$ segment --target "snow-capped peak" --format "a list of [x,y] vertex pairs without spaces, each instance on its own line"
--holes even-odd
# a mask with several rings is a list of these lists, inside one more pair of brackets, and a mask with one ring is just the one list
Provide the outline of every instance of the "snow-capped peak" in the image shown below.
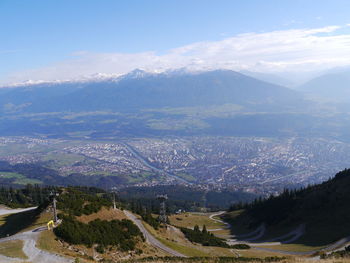
[[161,69],[152,71],[145,70],[137,68],[125,74],[121,74],[113,73],[115,74],[103,73],[93,73],[95,74],[81,76],[73,79],[57,80],[29,80],[22,82],[18,83],[14,83],[0,86],[0,87],[4,87],[13,88],[18,87],[33,86],[45,84],[46,85],[66,83],[93,82],[106,81],[112,81],[117,82],[124,79],[133,79],[144,78],[150,76],[155,76],[160,74],[170,76],[182,75],[191,74],[196,74],[204,71],[202,70],[196,70],[188,68],[182,68],[162,70]]
[[143,78],[149,76],[156,74],[155,73],[144,71],[146,70],[138,69],[134,69],[134,70],[122,76],[122,78],[127,79],[132,79]]

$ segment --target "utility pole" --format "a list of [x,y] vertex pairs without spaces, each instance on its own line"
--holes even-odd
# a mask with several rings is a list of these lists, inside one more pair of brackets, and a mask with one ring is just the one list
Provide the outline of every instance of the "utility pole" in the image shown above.
[[53,206],[54,220],[55,224],[56,224],[58,219],[57,218],[56,201],[57,203],[56,198],[54,195],[53,202]]
[[57,204],[56,196],[58,196],[58,193],[54,193],[52,191],[50,195],[53,196],[53,219],[55,224],[56,224],[58,220],[57,215],[57,211],[56,202]]
[[113,192],[113,209],[116,210],[116,203],[115,196],[115,192]]
[[167,219],[166,210],[166,206],[165,202],[168,198],[166,194],[164,195],[157,195],[157,198],[160,202],[160,210],[159,221],[164,224],[166,224],[168,220]]

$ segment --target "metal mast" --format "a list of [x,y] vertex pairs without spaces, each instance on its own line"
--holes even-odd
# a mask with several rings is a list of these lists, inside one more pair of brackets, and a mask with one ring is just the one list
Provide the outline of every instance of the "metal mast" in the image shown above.
[[159,221],[162,223],[166,224],[168,220],[167,219],[166,210],[166,206],[165,202],[168,198],[166,194],[164,195],[157,195],[157,198],[160,202],[160,210]]
[[56,196],[58,196],[58,193],[54,193],[52,191],[50,195],[53,196],[53,217],[54,217],[53,219],[55,224],[56,224],[58,220],[57,216],[57,212],[56,203],[57,203]]
[[116,210],[116,203],[115,196],[115,192],[113,192],[113,209]]
[[58,219],[57,218],[56,201],[57,202],[55,197],[54,196],[53,203],[53,207],[54,217],[54,221],[56,224]]

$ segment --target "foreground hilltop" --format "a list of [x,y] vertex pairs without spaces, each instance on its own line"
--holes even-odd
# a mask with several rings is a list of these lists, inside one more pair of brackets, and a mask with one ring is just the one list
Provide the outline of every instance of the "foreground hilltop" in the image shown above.
[[[26,198],[26,205],[33,205],[32,200],[41,205],[36,209],[3,217],[3,224],[0,228],[0,256],[10,262],[14,258],[29,258],[31,262],[46,262],[43,255],[55,260],[49,262],[72,262],[74,258],[80,262],[92,262],[96,260],[104,262],[282,262],[300,262],[299,258],[307,256],[315,257],[321,254],[322,258],[340,256],[345,263],[349,249],[331,254],[334,250],[348,246],[350,238],[345,238],[349,233],[349,211],[347,207],[349,199],[350,170],[344,170],[328,181],[321,184],[294,191],[287,190],[279,196],[269,198],[265,200],[259,199],[247,205],[239,204],[231,207],[231,212],[222,211],[209,213],[203,212],[184,212],[179,210],[174,214],[169,214],[169,224],[161,224],[158,220],[159,204],[138,196],[135,190],[130,192],[131,197],[124,199],[122,194],[117,195],[95,188],[77,187],[41,189],[37,187],[32,189],[28,188],[16,191],[10,190],[11,195],[3,191],[2,196],[5,201],[7,196]],[[60,193],[56,197],[59,221],[53,231],[46,228],[47,222],[52,219],[52,192]],[[230,219],[230,224],[221,220],[220,215]],[[36,248],[39,253],[32,253],[28,246]],[[232,237],[230,230],[239,235]],[[168,202],[170,209],[176,204]]]

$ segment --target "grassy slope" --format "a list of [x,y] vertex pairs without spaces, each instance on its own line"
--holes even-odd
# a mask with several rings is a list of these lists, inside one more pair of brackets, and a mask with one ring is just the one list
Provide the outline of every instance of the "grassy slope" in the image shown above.
[[18,173],[10,172],[0,172],[0,176],[3,178],[14,179],[13,183],[16,184],[22,185],[33,184],[42,184],[42,181],[35,179],[27,178],[23,175]]
[[[88,256],[94,254],[93,249],[82,245],[78,245],[70,246],[74,249],[68,249],[66,243],[64,247],[52,231],[44,231],[40,233],[37,245],[39,249],[45,250],[50,252],[68,256],[75,258],[79,258],[81,262],[95,262],[90,260],[89,260]],[[85,215],[76,218],[80,221],[86,223],[93,220],[98,218],[104,220],[122,219],[126,218],[125,214],[120,210],[115,211],[110,209],[110,210],[103,207],[100,211],[87,216]],[[148,244],[140,242],[136,247],[144,252],[140,255],[136,255],[135,258],[145,257],[166,256],[166,254],[154,248]],[[110,260],[110,256],[106,254],[103,254],[102,257]],[[81,254],[76,252],[75,249],[85,253],[87,255],[83,256]],[[105,251],[108,253],[108,250]],[[110,252],[114,253],[115,251]],[[111,216],[111,218],[107,217]]]
[[[212,233],[217,236],[221,238],[229,238],[230,234],[230,229],[226,228],[226,225],[222,223],[216,221],[209,218],[212,213],[181,213],[183,214],[169,216],[170,223],[175,226],[179,227],[192,228],[196,225],[197,225],[201,228],[205,225],[208,231],[209,230],[214,229],[218,229],[222,228],[222,230],[214,231]],[[220,221],[220,218],[214,217],[214,219],[219,219]]]
[[8,257],[15,258],[27,259],[27,257],[24,253],[22,249],[23,249],[23,241],[21,240],[11,240],[13,241],[4,242],[0,243],[0,254]]
[[123,212],[124,211],[118,210],[120,209],[115,210],[111,208],[107,209],[109,208],[102,207],[100,211],[99,212],[88,215],[84,215],[77,217],[77,220],[84,223],[88,223],[93,220],[98,219],[110,221],[116,219],[114,220],[118,220],[127,219],[127,218]]
[[[310,263],[310,259],[294,259],[292,258],[276,260],[277,261],[269,260],[270,259],[262,260],[257,260],[246,258],[241,258],[237,259],[233,258],[227,258],[222,258],[175,258],[171,259],[167,258],[165,262],[163,259],[153,259],[135,260],[125,261],[125,263],[136,263],[140,262],[147,263],[165,263],[163,262],[172,263],[227,263],[248,262],[253,263],[272,262],[295,263]],[[329,263],[349,263],[350,259],[334,259],[332,260],[322,260],[316,262]]]
[[57,253],[61,253],[62,252],[60,248],[60,243],[56,240],[56,236],[54,235],[53,231],[44,231],[42,232],[41,232],[39,237],[37,243],[38,248],[51,252]]
[[[187,256],[192,257],[236,257],[238,253],[240,256],[255,257],[262,257],[281,256],[280,254],[272,252],[268,252],[253,250],[249,250],[245,251],[241,250],[233,250],[225,248],[218,247],[202,246],[201,245],[192,243],[185,238],[183,234],[179,231],[174,232],[172,231],[161,229],[157,231],[150,226],[146,223],[143,223],[149,232],[153,235],[161,242],[165,245]],[[189,221],[196,223],[195,219],[198,219],[198,215],[194,213],[193,218],[189,215]],[[198,222],[202,222],[204,215],[199,217],[200,221]],[[211,220],[207,216],[211,214],[206,214],[207,220]]]
[[171,248],[187,256],[194,257],[194,256],[205,257],[209,256],[210,255],[206,253],[189,245],[186,241],[187,240],[182,240],[176,237],[177,236],[172,236],[163,229],[156,230],[149,225],[147,223],[143,222],[144,225],[147,230],[162,243],[170,248]]
[[183,227],[192,228],[196,225],[200,226],[201,227],[206,224],[207,229],[211,229],[222,228],[226,226],[223,224],[210,219],[209,216],[212,214],[206,213],[201,214],[197,213],[181,213],[183,214],[169,216],[169,219],[171,224],[179,227]]
[[[178,226],[191,228],[195,225],[199,225],[201,227],[204,223],[208,229],[214,229],[218,228],[225,227],[225,225],[219,222],[213,220],[208,217],[213,213],[185,213],[178,215],[173,215],[169,217],[171,223]],[[279,256],[283,256],[278,253],[262,251],[258,250],[251,249],[247,250],[234,250],[230,251],[229,249],[217,247],[209,247],[205,246],[195,245],[196,248],[204,251],[207,255],[214,256],[226,256],[230,257],[235,256],[238,254],[242,256],[249,257],[256,257],[263,258],[261,257]],[[228,236],[230,231],[229,229],[223,229],[225,230],[211,232],[215,235],[219,235],[221,237]],[[189,246],[187,242],[182,241],[187,247]],[[172,248],[180,252],[176,247]],[[179,217],[182,220],[178,220]],[[170,243],[166,245],[171,245]],[[166,244],[165,242],[162,243]]]
[[[56,254],[68,256],[74,258],[78,256],[76,252],[67,249],[63,247],[61,243],[58,240],[53,232],[54,231],[45,231],[41,232],[37,241],[37,247],[40,249]],[[80,262],[89,262],[85,258],[84,261],[80,258]]]

